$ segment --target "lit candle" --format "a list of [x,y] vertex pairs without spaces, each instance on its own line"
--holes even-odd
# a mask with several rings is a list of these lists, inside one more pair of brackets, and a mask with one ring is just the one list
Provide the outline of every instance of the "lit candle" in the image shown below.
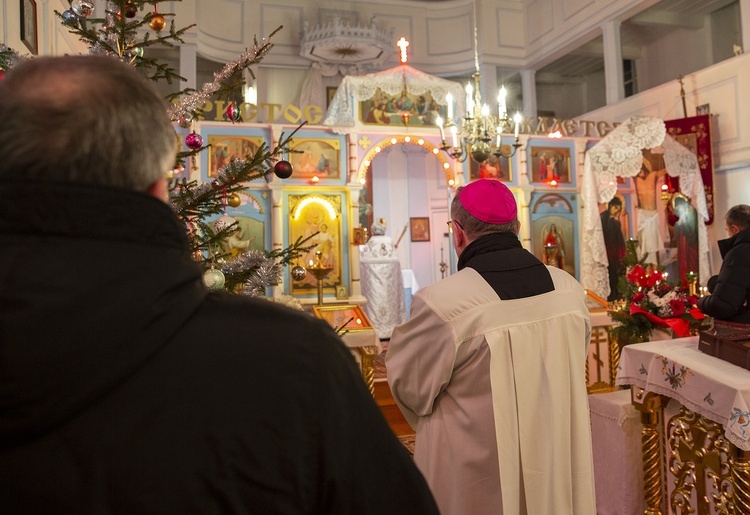
[[454,148],[458,148],[457,128],[454,124],[451,128],[452,140],[453,146]]
[[518,138],[520,129],[520,125],[523,120],[523,117],[520,112],[517,111],[517,112],[514,117],[515,127],[514,132],[515,138]]
[[501,144],[501,137],[502,129],[502,125],[498,125],[496,129],[497,135],[496,143],[496,147],[500,148]]
[[451,93],[446,94],[447,112],[447,120],[452,121],[454,117],[454,115],[453,98]]
[[441,140],[444,145],[445,142],[445,138],[443,124],[443,120],[441,117],[437,117],[435,121],[439,128],[440,132]]
[[473,92],[473,88],[471,84],[467,82],[466,89],[466,93],[467,115],[473,118],[474,105]]
[[497,99],[498,103],[498,111],[500,119],[505,118],[506,114],[506,102],[507,92],[503,85],[499,91]]

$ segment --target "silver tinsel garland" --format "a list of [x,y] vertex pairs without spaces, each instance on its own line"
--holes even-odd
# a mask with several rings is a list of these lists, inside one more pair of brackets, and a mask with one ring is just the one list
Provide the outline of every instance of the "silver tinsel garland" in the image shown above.
[[222,82],[229,78],[233,74],[238,71],[260,62],[266,53],[270,50],[271,46],[268,39],[263,37],[261,46],[254,45],[252,49],[247,50],[235,61],[227,63],[220,71],[214,74],[214,81],[204,84],[200,91],[182,97],[178,103],[169,109],[169,115],[171,120],[176,122],[182,117],[191,119],[194,112],[202,108],[211,96],[217,92],[221,87]]
[[240,294],[252,296],[264,295],[266,287],[275,285],[279,283],[281,279],[282,267],[272,259],[267,257],[262,251],[252,250],[240,254],[231,260],[225,262],[220,265],[220,269],[225,275],[229,274],[240,273],[250,270],[254,271],[253,275],[243,284]]
[[6,69],[9,70],[15,66],[28,59],[30,57],[21,56],[18,52],[2,43],[0,43],[0,51],[6,55],[5,65],[6,63]]

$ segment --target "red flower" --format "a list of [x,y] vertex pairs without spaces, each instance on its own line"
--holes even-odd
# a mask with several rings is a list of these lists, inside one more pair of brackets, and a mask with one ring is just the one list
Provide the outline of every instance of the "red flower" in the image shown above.
[[647,288],[651,288],[658,284],[662,279],[662,272],[654,267],[652,265],[649,269],[647,274],[645,278],[645,284],[641,285]]
[[640,293],[636,293],[632,298],[632,302],[638,304],[644,299],[645,295],[643,292],[638,292]]
[[670,308],[674,316],[679,316],[685,313],[686,309],[684,302],[680,300],[675,299],[670,301]]
[[646,274],[645,269],[640,265],[636,265],[627,273],[626,277],[628,282],[636,284],[642,286],[641,281],[645,278]]
[[687,303],[691,306],[696,306],[698,301],[698,297],[694,295],[692,295],[687,297]]

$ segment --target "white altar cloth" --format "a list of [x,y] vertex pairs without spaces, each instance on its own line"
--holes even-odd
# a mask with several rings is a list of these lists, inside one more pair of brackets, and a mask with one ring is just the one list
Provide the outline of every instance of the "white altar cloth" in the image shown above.
[[641,437],[642,425],[640,421],[640,414],[631,403],[630,389],[589,395],[589,403],[592,431],[592,442],[594,461],[596,500],[597,515],[641,515],[647,507],[643,495],[643,483]]
[[401,270],[398,260],[362,260],[360,267],[360,277],[362,292],[367,299],[367,303],[362,306],[375,329],[375,331],[380,339],[389,339],[396,326],[406,321],[406,311]]
[[646,391],[664,395],[676,400],[689,409],[723,426],[727,438],[740,449],[750,452],[750,371],[699,351],[698,346],[698,336],[628,345],[622,351],[616,385],[635,385]]

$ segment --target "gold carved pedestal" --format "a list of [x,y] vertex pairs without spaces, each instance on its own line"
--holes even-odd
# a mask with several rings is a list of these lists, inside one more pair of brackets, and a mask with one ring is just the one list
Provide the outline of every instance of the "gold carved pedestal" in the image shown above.
[[[669,503],[668,512],[679,514],[750,514],[750,452],[739,449],[725,438],[724,427],[680,405],[679,413],[664,423],[664,408],[670,398],[633,387],[631,391],[633,405],[640,411],[643,425],[642,434],[642,443],[645,510],[645,515],[663,515],[662,507]],[[669,483],[666,482],[667,470],[671,474]]]

